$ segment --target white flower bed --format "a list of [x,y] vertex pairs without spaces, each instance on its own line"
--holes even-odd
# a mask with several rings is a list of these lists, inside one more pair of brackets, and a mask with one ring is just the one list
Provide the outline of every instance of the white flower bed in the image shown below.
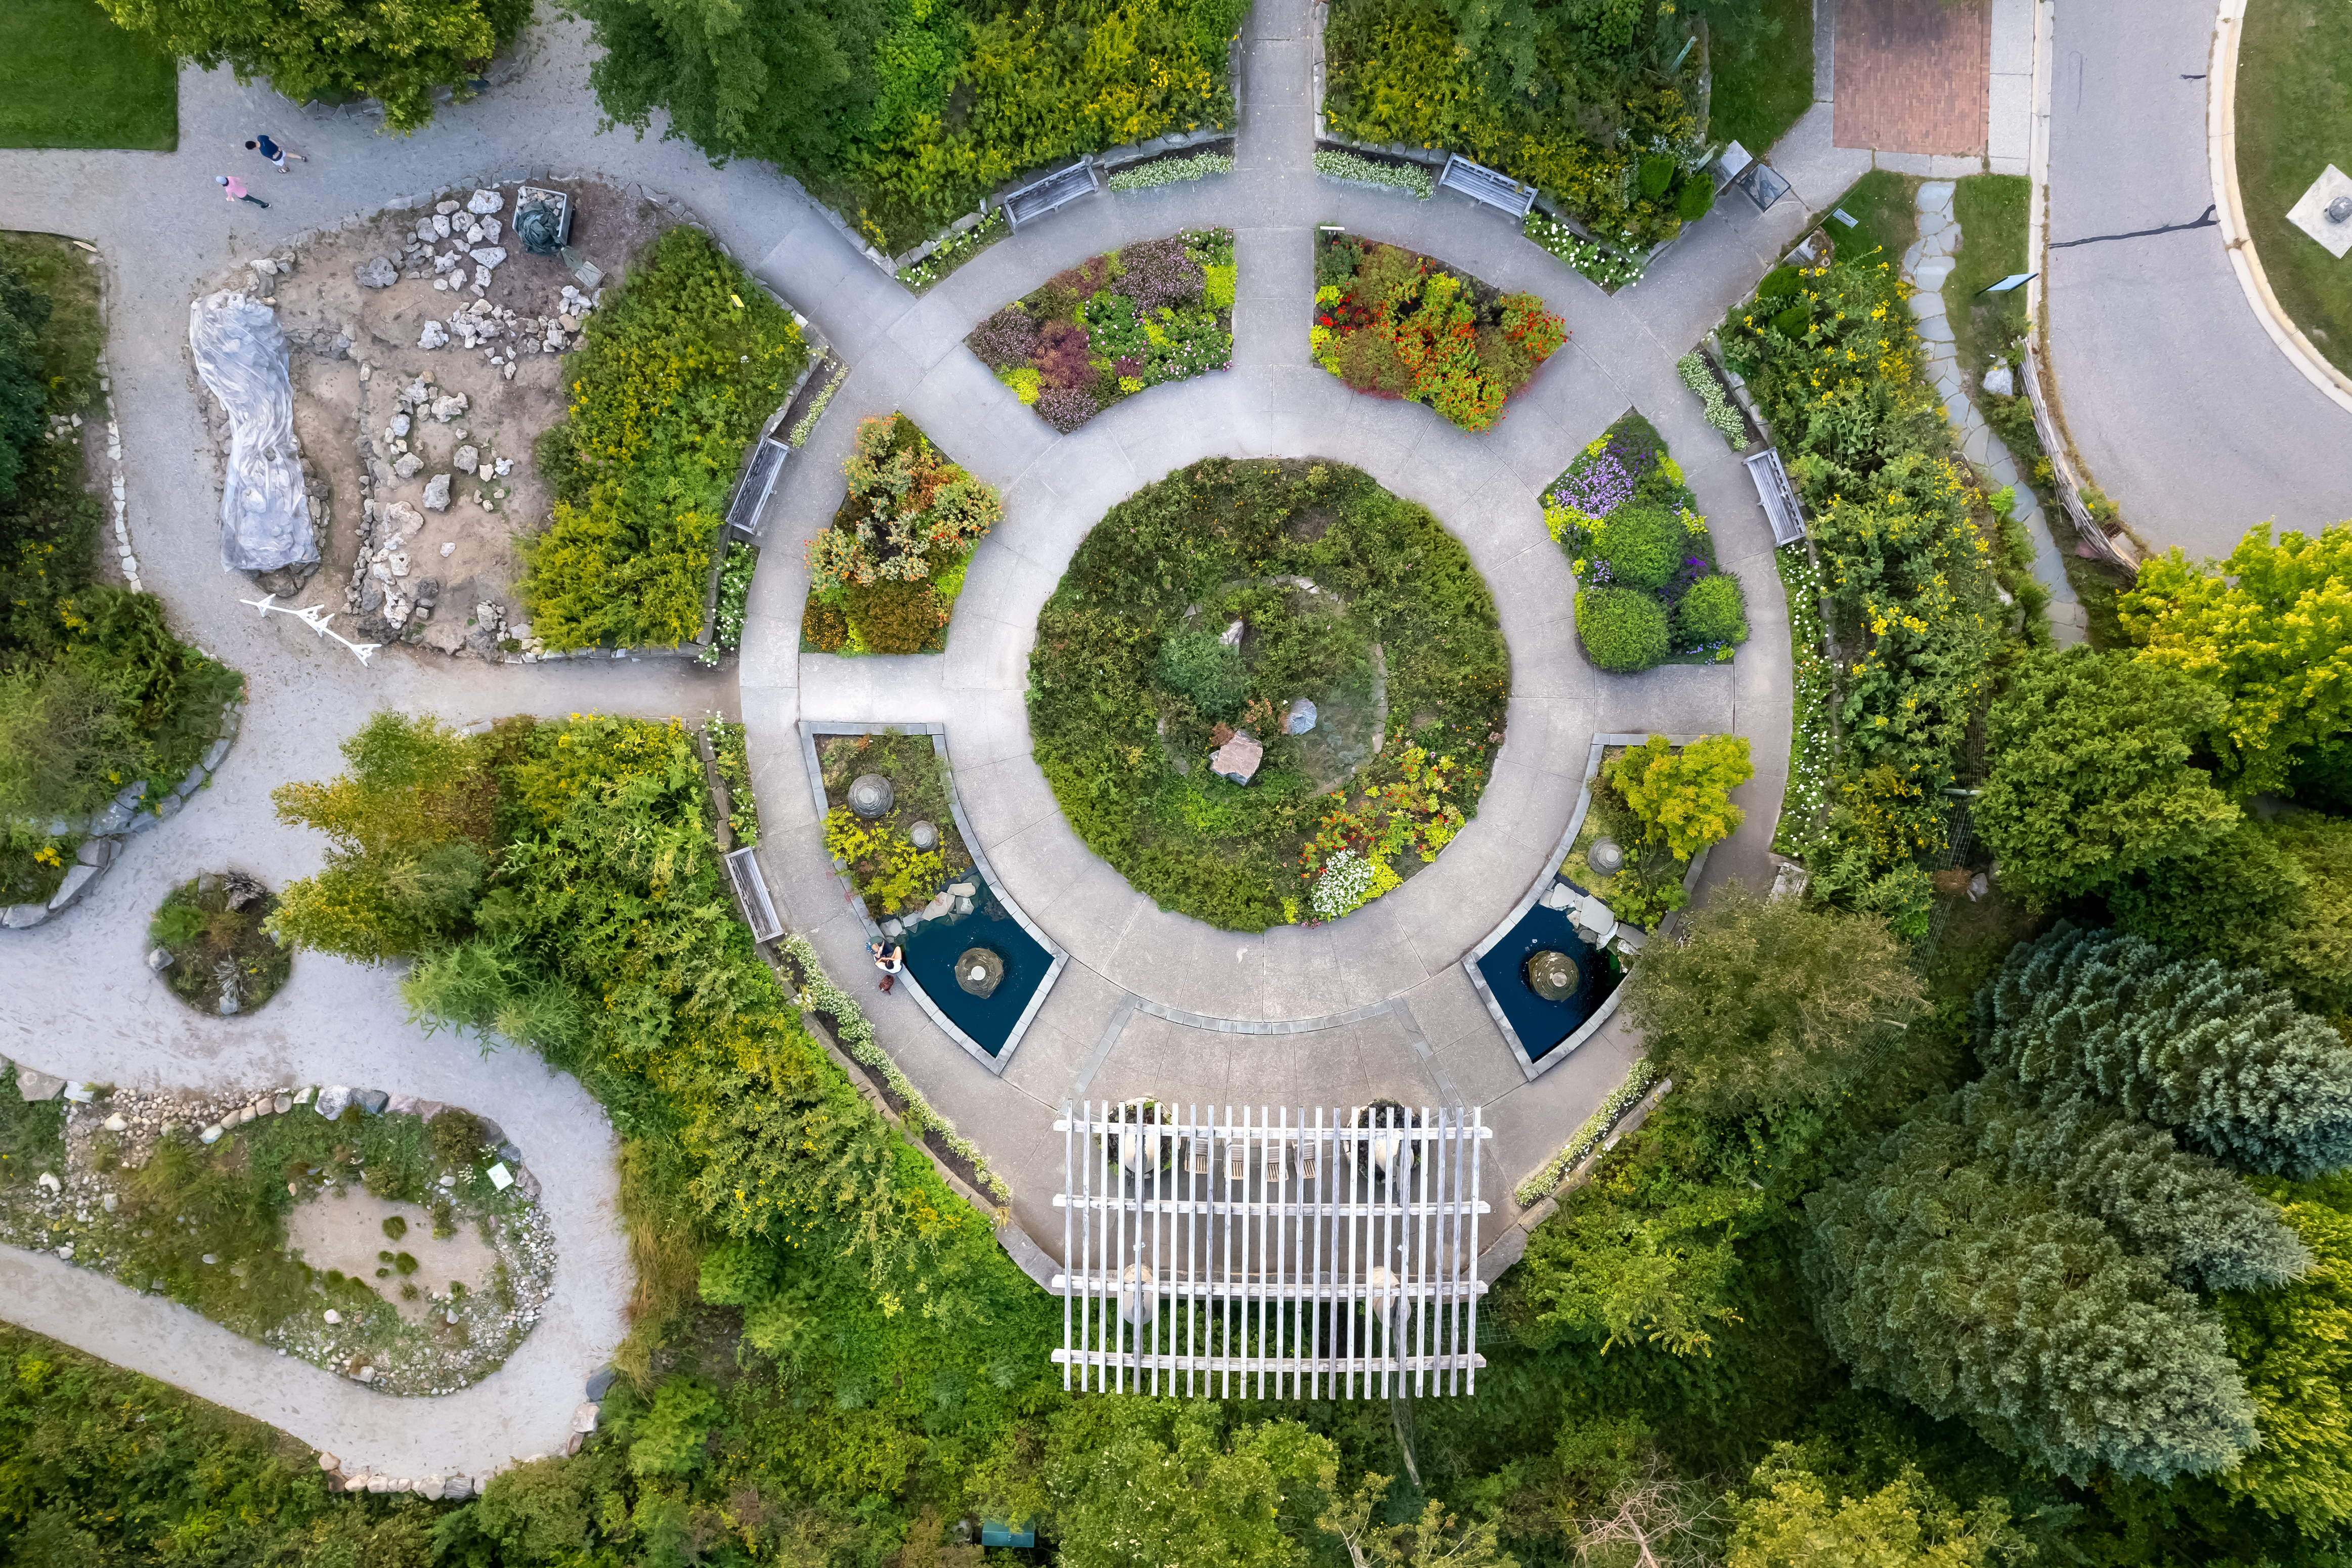
[[1745,422],[1739,411],[1732,405],[1703,356],[1694,349],[1677,361],[1677,369],[1685,386],[1703,401],[1706,421],[1735,447],[1745,445],[1747,436]]
[[1313,886],[1311,901],[1318,920],[1334,921],[1360,907],[1370,896],[1375,876],[1375,864],[1352,850],[1343,849],[1335,852],[1326,859],[1323,873]]
[[1191,157],[1164,159],[1119,170],[1108,176],[1108,187],[1112,192],[1137,191],[1230,173],[1235,164],[1232,155],[1205,152]]
[[1646,1057],[1635,1060],[1623,1081],[1580,1127],[1566,1145],[1514,1193],[1521,1207],[1532,1207],[1557,1188],[1573,1166],[1599,1143],[1617,1119],[1646,1092],[1657,1075]]
[[1382,163],[1341,150],[1318,149],[1314,160],[1318,174],[1339,180],[1406,191],[1425,201],[1433,195],[1435,178],[1433,171],[1420,164]]

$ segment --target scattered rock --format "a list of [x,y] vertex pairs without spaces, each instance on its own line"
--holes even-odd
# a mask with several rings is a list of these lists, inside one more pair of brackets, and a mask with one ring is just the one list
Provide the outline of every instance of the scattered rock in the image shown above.
[[1985,374],[1982,383],[1983,389],[1988,395],[2005,397],[2017,395],[2014,374],[2011,366],[2003,363]]
[[977,889],[974,884],[965,881],[950,884],[946,890],[951,896],[961,899],[967,899],[975,896]]
[[508,252],[501,247],[491,246],[472,249],[468,253],[472,259],[483,268],[494,268],[508,258]]
[[1263,758],[1263,745],[1245,732],[1236,731],[1211,758],[1212,772],[1237,784],[1249,784]]
[[473,445],[462,445],[457,450],[452,460],[453,466],[457,471],[470,474],[475,471],[478,459],[478,451]]
[[120,1132],[127,1130],[130,1124],[127,1119],[119,1112],[108,1117],[102,1125],[106,1131]]
[[1316,704],[1309,699],[1302,697],[1296,700],[1290,704],[1286,715],[1284,729],[1286,733],[1294,735],[1307,733],[1315,728],[1319,716]]
[[439,554],[444,559],[447,559],[455,552],[456,547],[455,542],[444,542],[439,547]]
[[592,1400],[577,1406],[572,1420],[572,1431],[577,1434],[591,1434],[597,1429],[600,1414],[599,1405]]
[[422,499],[423,507],[429,511],[446,511],[449,506],[452,475],[441,474],[428,481]]
[[330,1325],[340,1324],[342,1321],[341,1316],[338,1310],[330,1308],[323,1312],[323,1321]]
[[[225,1129],[219,1124],[215,1123],[205,1126],[198,1134],[200,1142],[208,1146],[217,1142],[224,1134]],[[233,1007],[233,998],[225,996],[223,1001]]]
[[388,258],[377,256],[355,267],[354,278],[362,287],[381,289],[399,281],[399,270]]
[[330,1086],[320,1090],[315,1104],[315,1109],[320,1117],[333,1121],[352,1102],[354,1091],[347,1086]]
[[437,320],[427,320],[424,325],[418,345],[421,350],[435,350],[446,346],[449,341],[449,335],[445,326]]
[[589,1376],[584,1386],[585,1396],[591,1401],[600,1402],[616,1380],[618,1374],[614,1369],[607,1367],[600,1369]]
[[477,215],[488,215],[499,212],[503,205],[503,198],[500,193],[494,189],[477,189],[466,205],[466,211]]
[[33,1070],[21,1063],[16,1063],[17,1084],[21,1099],[27,1102],[40,1102],[57,1098],[65,1087],[65,1079]]
[[328,1452],[321,1452],[319,1456],[319,1466],[322,1471],[332,1472],[340,1470],[341,1463],[337,1457]]
[[360,1091],[355,1098],[364,1112],[369,1115],[378,1115],[383,1113],[389,1102],[388,1093],[380,1089],[367,1089]]
[[45,1172],[37,1178],[37,1184],[51,1192],[61,1191],[61,1180],[53,1173]]

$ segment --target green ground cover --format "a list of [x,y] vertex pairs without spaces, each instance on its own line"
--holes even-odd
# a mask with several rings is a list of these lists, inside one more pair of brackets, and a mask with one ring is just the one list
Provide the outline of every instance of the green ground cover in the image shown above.
[[633,0],[585,0],[578,6],[603,53],[590,77],[604,111],[642,132],[659,108],[679,134],[716,159],[754,157],[778,163],[885,252],[898,254],[973,209],[991,189],[1065,159],[1175,132],[1229,127],[1235,121],[1227,52],[1246,11],[1245,0],[1055,0],[1016,8],[978,0],[908,4],[886,0],[756,0],[719,9],[645,6]]
[[1793,126],[1813,102],[1814,47],[1812,0],[1763,0],[1754,6],[1729,6],[1710,12],[1710,62],[1713,79],[1709,106],[1709,135],[1717,141],[1737,141],[1760,158]]
[[177,60],[147,37],[120,27],[91,0],[13,0],[0,10],[0,147],[126,149],[169,152],[178,145]]
[[782,402],[807,361],[807,348],[789,312],[698,230],[681,226],[662,235],[621,289],[589,318],[580,347],[564,366],[572,395],[565,419],[541,436],[536,457],[556,496],[546,529],[520,541],[526,568],[515,590],[528,607],[534,634],[551,647],[675,646],[701,635],[709,571],[744,447]]
[[[1160,904],[1232,931],[1337,918],[1432,861],[1476,806],[1500,733],[1509,682],[1492,598],[1465,552],[1424,509],[1391,496],[1358,471],[1319,465],[1209,460],[1171,475],[1112,509],[1087,536],[1043,612],[1031,660],[1030,714],[1035,753],[1067,819],[1088,846]],[[1210,757],[1239,731],[1264,746],[1263,762],[1246,786],[1212,773]],[[1287,734],[1285,718],[1299,697],[1317,704],[1314,730]]]
[[[1874,170],[1861,178],[1824,211],[1820,221],[1834,241],[1839,263],[1856,263],[1867,258],[1886,262],[1891,268],[1899,268],[1902,255],[1917,237],[1916,193],[1921,178],[1885,170]],[[1830,215],[1840,209],[1858,221],[1852,227]]]
[[802,626],[803,650],[842,655],[941,653],[973,551],[1003,514],[999,492],[947,458],[904,414],[863,420],[845,468],[848,487],[830,528],[814,536],[808,546],[810,581]]
[[1748,634],[1744,595],[1737,577],[1717,569],[1711,534],[1663,438],[1639,413],[1629,411],[1585,448],[1541,495],[1548,528],[1571,563],[1578,581],[1575,613],[1580,641],[1594,666],[1612,673],[1632,674],[1664,663],[1727,663]]
[[[845,868],[871,916],[877,921],[919,909],[949,885],[962,879],[973,865],[951,813],[949,771],[928,732],[824,736],[817,752],[830,808],[822,826],[827,852]],[[888,779],[893,788],[893,807],[877,819],[862,818],[847,805],[851,783],[868,773]],[[918,849],[906,834],[916,822],[929,822],[937,836],[931,849]]]
[[1954,333],[1958,363],[1973,395],[1979,392],[1983,373],[2008,356],[2010,346],[2027,331],[2024,286],[1994,295],[1982,291],[2000,279],[2027,271],[2027,232],[2032,183],[2024,176],[1978,174],[1956,181],[1955,214],[1964,235],[1941,295]]
[[206,873],[176,888],[167,894],[150,925],[150,940],[173,959],[162,974],[167,988],[198,1012],[215,1015],[249,1013],[266,1003],[289,978],[292,953],[269,938],[262,926],[277,902],[255,883]]
[[1054,428],[1066,434],[1119,401],[1153,386],[1231,368],[1234,342],[1232,331],[1237,274],[1232,231],[1213,228],[1130,244],[1057,273],[1045,286],[994,312],[965,338],[966,344]]
[[2339,260],[2286,220],[2285,214],[2330,163],[2352,172],[2352,14],[2327,0],[2254,0],[2247,8],[2239,53],[2236,105],[2238,173],[2246,222],[2270,287],[2286,313],[2336,369],[2352,373],[2352,260]]

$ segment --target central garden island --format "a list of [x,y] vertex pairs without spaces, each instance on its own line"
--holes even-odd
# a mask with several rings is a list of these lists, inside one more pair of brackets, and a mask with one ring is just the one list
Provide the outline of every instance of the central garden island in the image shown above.
[[1392,495],[1359,470],[1309,459],[1236,461],[1213,458],[1176,471],[1115,506],[1087,535],[1039,616],[1027,697],[1035,756],[1069,824],[1087,845],[1160,906],[1235,931],[1336,920],[1394,888],[1435,858],[1475,812],[1503,734],[1510,668],[1493,597],[1467,552],[1425,508]]

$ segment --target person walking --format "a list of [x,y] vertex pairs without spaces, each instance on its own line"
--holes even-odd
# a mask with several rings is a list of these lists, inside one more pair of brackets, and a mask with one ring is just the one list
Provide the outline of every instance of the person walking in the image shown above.
[[233,175],[220,174],[215,176],[215,184],[225,188],[225,199],[232,203],[242,201],[268,208],[270,204],[251,195],[246,185]]
[[290,158],[297,161],[309,161],[306,156],[283,148],[266,133],[246,142],[246,149],[258,152],[271,162],[280,174],[290,174],[287,161]]

